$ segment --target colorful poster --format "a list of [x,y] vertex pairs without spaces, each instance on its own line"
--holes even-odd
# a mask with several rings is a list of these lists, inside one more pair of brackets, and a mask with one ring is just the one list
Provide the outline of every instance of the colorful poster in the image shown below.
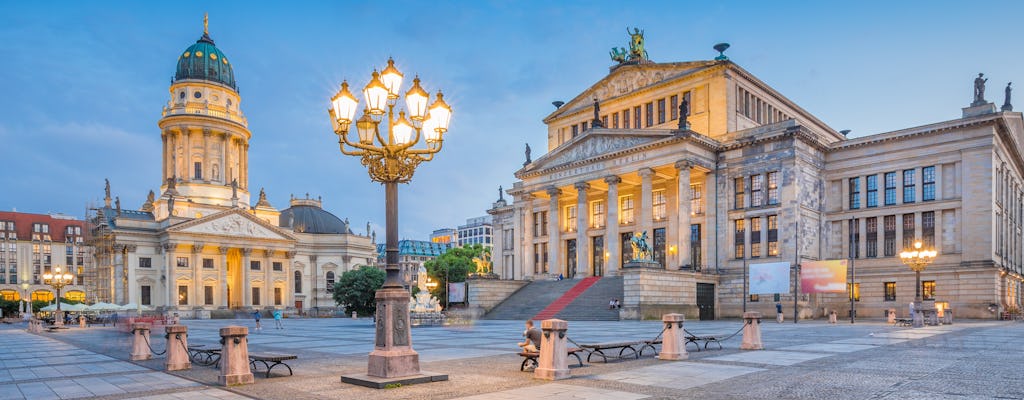
[[800,273],[801,293],[845,293],[847,290],[847,266],[848,260],[828,260],[807,262],[801,263]]
[[786,262],[776,262],[774,263],[749,264],[749,294],[759,294],[790,293],[790,263]]
[[448,283],[448,303],[461,303],[466,301],[466,282],[458,282],[456,283]]

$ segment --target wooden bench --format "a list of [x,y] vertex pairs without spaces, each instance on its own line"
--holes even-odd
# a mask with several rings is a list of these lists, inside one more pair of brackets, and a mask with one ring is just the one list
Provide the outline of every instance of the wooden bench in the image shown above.
[[[532,365],[533,368],[536,368],[538,364],[539,352],[528,352],[524,351],[517,354],[520,356],[525,358],[521,364],[520,371],[525,371],[528,365]],[[567,351],[568,355],[573,356],[577,359],[578,366],[582,368],[583,364],[582,359],[578,353],[584,351],[583,349],[576,347],[578,348],[568,348]]]
[[258,353],[250,352],[249,354],[250,364],[254,371],[258,371],[255,363],[260,362],[265,366],[266,370],[265,376],[269,379],[271,371],[275,366],[282,365],[288,369],[289,375],[293,375],[292,370],[288,364],[284,362],[287,361],[299,358],[295,355],[281,353],[259,352]]
[[684,345],[692,343],[696,346],[698,352],[701,351],[701,345],[697,342],[703,342],[704,344],[703,348],[707,351],[709,343],[714,343],[718,345],[720,351],[722,348],[721,341],[717,337],[713,336],[700,336],[686,335],[686,341]]
[[895,318],[894,320],[893,327],[897,326],[908,327],[912,326],[913,322],[912,319],[908,318]]
[[580,344],[581,348],[589,353],[587,358],[587,362],[591,362],[591,357],[595,354],[602,356],[603,362],[607,362],[607,355],[603,352],[606,350],[620,349],[617,358],[624,358],[624,355],[628,349],[636,360],[639,358],[639,352],[635,346],[643,344],[641,341],[629,341],[625,342],[608,342],[592,344]]

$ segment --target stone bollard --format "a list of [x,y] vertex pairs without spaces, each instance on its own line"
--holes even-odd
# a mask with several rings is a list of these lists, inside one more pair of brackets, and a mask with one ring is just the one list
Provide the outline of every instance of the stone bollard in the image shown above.
[[183,325],[171,325],[165,327],[166,337],[166,360],[165,365],[167,371],[185,370],[191,368],[191,362],[189,354],[187,350],[187,335],[188,327]]
[[534,378],[548,380],[556,380],[565,379],[570,377],[570,372],[568,366],[568,360],[566,332],[568,325],[566,321],[555,319],[542,320],[542,329],[543,333],[541,343],[538,360],[538,365],[534,372]]
[[761,329],[760,325],[762,316],[760,312],[745,312],[743,315],[744,320],[743,335],[742,343],[740,348],[746,350],[760,350],[764,349],[761,338]]
[[357,312],[355,311],[354,310],[351,314],[351,319],[353,319],[353,320],[357,319]]
[[82,328],[86,328],[87,326],[86,317],[83,315],[79,317],[79,327]]
[[218,380],[219,384],[226,386],[230,386],[254,383],[254,377],[250,369],[247,346],[247,340],[248,328],[241,326],[230,326],[220,329],[221,342],[222,346],[220,364],[221,371]]
[[832,324],[836,324],[837,322],[837,314],[834,309],[829,312],[829,323]]
[[953,312],[951,308],[946,308],[944,314],[945,314],[945,318],[944,323],[947,324],[953,324]]
[[149,323],[134,323],[131,325],[133,333],[133,343],[130,360],[135,361],[152,359],[152,353],[149,345],[150,331],[151,327]]
[[894,324],[895,322],[896,314],[896,310],[894,309],[888,309],[887,312],[887,324]]
[[662,336],[662,349],[657,356],[658,360],[684,360],[688,359],[688,353],[685,347],[685,335],[683,329],[685,318],[684,314],[671,313],[663,315],[664,329]]

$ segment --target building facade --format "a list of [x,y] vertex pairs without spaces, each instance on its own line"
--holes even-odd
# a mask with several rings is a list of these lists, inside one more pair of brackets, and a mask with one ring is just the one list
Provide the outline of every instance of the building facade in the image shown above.
[[11,301],[24,299],[50,301],[55,299],[56,291],[44,282],[43,275],[52,272],[58,267],[64,272],[72,274],[74,278],[71,284],[62,289],[61,296],[67,299],[84,302],[92,299],[87,296],[86,287],[96,279],[92,265],[92,250],[85,239],[88,232],[84,221],[60,214],[38,214],[14,212],[0,212],[0,298]]
[[456,230],[452,228],[442,228],[433,231],[430,236],[430,241],[434,243],[443,243],[441,244],[455,243],[458,238],[458,234]]
[[117,197],[112,207],[109,182],[107,187],[104,207],[95,210],[91,218],[98,276],[97,299],[121,304],[134,303],[202,318],[213,310],[263,308],[306,310],[334,309],[335,305],[328,290],[337,275],[358,266],[372,263],[375,255],[369,228],[365,235],[353,233],[347,222],[322,209],[322,200],[292,197],[290,207],[281,211],[272,206],[261,188],[256,201],[252,203],[248,170],[249,131],[233,73],[233,65],[205,31],[200,39],[178,56],[176,72],[169,90],[170,98],[159,121],[163,143],[160,194],[151,191],[147,200],[138,210],[122,209]]
[[[409,288],[422,280],[426,279],[426,271],[424,265],[426,261],[432,260],[443,254],[450,248],[455,247],[455,243],[447,243],[430,241],[414,240],[405,239],[398,242],[398,251],[399,267],[404,284]],[[386,263],[386,244],[376,244],[378,266],[384,266]]]
[[489,249],[493,248],[493,228],[490,216],[482,216],[480,217],[470,218],[466,220],[466,224],[458,226],[458,237],[457,242],[458,246],[478,244],[482,245],[485,249]]
[[[506,279],[545,279],[562,274],[569,277],[624,275],[623,317],[656,316],[656,311],[697,306],[701,316],[739,316],[745,307],[773,313],[775,301],[746,293],[745,272],[749,264],[851,258],[857,271],[853,281],[859,315],[882,316],[885,309],[905,310],[915,295],[914,275],[897,254],[917,238],[940,253],[923,275],[926,296],[950,303],[959,316],[992,317],[989,307],[1018,308],[1022,278],[1021,235],[1022,115],[987,103],[964,108],[962,118],[886,133],[848,139],[733,62],[723,57],[717,60],[678,63],[628,62],[613,67],[607,76],[543,119],[548,127],[548,152],[515,172],[511,205],[502,198],[493,204],[495,243],[494,270]],[[654,259],[664,271],[629,271],[622,266],[633,257],[629,238],[635,233],[647,233]],[[802,316],[821,315],[823,308],[849,309],[847,295],[800,295],[796,300]],[[783,293],[779,300],[792,305],[793,295]]]

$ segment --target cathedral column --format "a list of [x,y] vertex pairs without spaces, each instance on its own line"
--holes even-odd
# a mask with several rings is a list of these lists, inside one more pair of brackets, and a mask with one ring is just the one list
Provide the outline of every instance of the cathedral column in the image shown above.
[[192,171],[192,162],[191,154],[193,146],[193,134],[194,129],[184,129],[183,147],[182,174],[186,179],[186,181],[193,181],[195,178]]
[[212,167],[210,160],[211,151],[210,146],[210,137],[212,133],[210,129],[203,129],[203,163],[202,168],[203,178],[202,176],[204,182],[208,182],[212,181],[213,172]]
[[174,271],[175,266],[174,265],[175,258],[174,257],[174,250],[177,248],[175,243],[168,242],[163,244],[163,248],[165,253],[165,272],[164,276],[165,286],[165,303],[164,301],[165,308],[170,308],[176,305],[172,300],[172,288],[175,282]]
[[[135,255],[138,246],[134,244],[128,244],[126,247],[126,253],[125,264],[127,267],[127,285],[125,285],[126,297],[128,303],[140,304],[140,299],[138,298],[137,279],[137,269],[138,267]],[[77,261],[77,253],[74,256]]]
[[282,270],[285,275],[285,287],[282,293],[282,300],[284,308],[293,308],[295,304],[294,295],[294,272],[292,268],[292,260],[295,255],[295,251],[286,251],[284,254],[285,260],[283,261]]
[[200,288],[202,284],[201,269],[202,269],[200,255],[202,251],[204,244],[200,242],[192,244],[191,251],[191,257],[190,264],[193,284],[192,282],[190,293],[189,306],[196,306],[205,303],[198,300],[198,295],[201,291]]
[[274,285],[272,277],[272,260],[273,250],[267,249],[263,251],[265,267],[264,274],[264,289],[263,298],[267,301],[263,302],[263,306],[271,306],[275,305],[273,301],[273,293],[272,293]]
[[690,189],[691,171],[692,163],[688,161],[679,161],[674,165],[678,171],[677,182],[677,229],[678,251],[677,258],[679,266],[692,265],[693,261],[691,258],[692,253],[691,248],[690,236],[691,214],[691,202],[692,194]]
[[521,263],[523,267],[523,277],[532,277],[536,272],[535,252],[533,240],[534,238],[534,217],[533,204],[534,196],[530,194],[526,194],[521,197],[525,203],[520,210],[523,214],[522,217],[524,221],[520,231],[523,239],[521,244],[522,252]]
[[607,214],[606,221],[605,248],[608,255],[605,266],[607,276],[614,276],[618,275],[620,266],[619,264],[621,257],[619,247],[621,239],[619,235],[618,204],[618,185],[621,181],[620,176],[612,175],[605,178],[604,180],[608,185],[608,189],[606,205]]
[[253,250],[252,248],[243,248],[242,251],[243,255],[243,259],[241,268],[242,272],[242,307],[252,307],[250,273],[250,256]]
[[548,243],[548,273],[552,274],[561,273],[565,273],[561,265],[562,260],[560,254],[560,225],[561,221],[559,217],[559,197],[561,190],[555,187],[549,187],[546,192],[549,196],[548,231],[549,240]]
[[639,220],[637,221],[638,233],[647,233],[649,243],[653,249],[654,241],[652,227],[652,212],[653,208],[652,201],[652,179],[654,172],[651,168],[641,168],[638,172],[641,178],[641,186],[640,207]]
[[227,254],[230,248],[221,246],[218,250],[220,254],[220,259],[221,291],[221,308],[225,309],[229,308],[228,281],[228,271]]
[[244,188],[248,191],[248,149],[249,145],[246,143],[242,143],[242,165],[241,169],[240,174],[243,178],[239,183]]
[[168,170],[168,159],[169,161],[168,152],[168,135],[167,131],[163,131],[161,135],[162,143],[162,164],[161,173],[162,175],[161,182],[166,182]]
[[124,272],[124,260],[125,244],[114,244],[114,251],[114,296],[113,298],[115,303],[124,304],[124,300],[127,296],[124,295],[125,290],[124,279],[125,279]]
[[577,252],[576,256],[577,264],[575,277],[585,277],[591,275],[590,262],[589,239],[587,235],[587,229],[588,225],[587,220],[587,189],[589,189],[589,184],[585,182],[578,182],[574,186],[577,191],[577,195],[576,228],[577,232],[576,239],[576,246]]
[[318,289],[317,284],[319,280],[319,275],[317,261],[317,255],[310,255],[309,260],[311,268],[311,273],[307,274],[310,280],[311,295],[312,305],[303,305],[306,307],[313,307],[318,313]]

